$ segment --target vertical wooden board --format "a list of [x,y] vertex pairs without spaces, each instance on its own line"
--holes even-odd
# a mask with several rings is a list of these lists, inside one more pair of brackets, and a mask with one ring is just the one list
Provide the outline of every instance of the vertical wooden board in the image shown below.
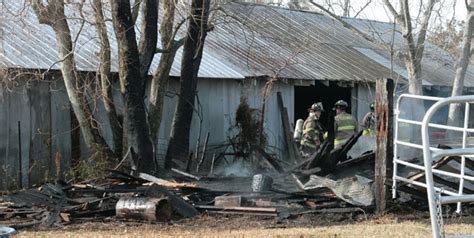
[[[27,186],[28,182],[27,176],[28,174],[29,148],[29,141],[31,133],[31,129],[29,125],[30,116],[29,113],[31,105],[23,81],[19,81],[19,85],[9,92],[8,110],[9,112],[7,124],[7,130],[8,128],[7,136],[8,152],[6,157],[7,159],[7,165],[6,170],[8,170],[7,175],[10,181],[9,184],[9,188],[15,188],[23,185]],[[19,132],[18,122],[20,120],[21,144],[19,140]],[[21,151],[21,164],[20,161],[20,149]]]
[[8,106],[8,110],[7,129],[7,143],[6,164],[5,171],[6,179],[9,181],[7,185],[7,189],[11,189],[19,187],[20,183],[18,178],[19,174],[19,165],[18,161],[19,159],[18,154],[19,150],[18,139],[18,133],[17,121],[20,120],[20,113],[19,108],[21,100],[20,93],[18,88],[14,88],[9,94]]
[[54,169],[53,166],[53,162],[51,152],[51,105],[49,87],[48,83],[37,81],[32,81],[32,87],[28,89],[28,94],[29,98],[32,103],[31,112],[31,122],[32,134],[30,152],[30,185],[40,183],[52,177]]
[[387,175],[390,176],[393,156],[393,89],[394,85],[392,79],[382,79],[377,80],[376,89],[376,101],[375,110],[377,125],[376,139],[377,145],[375,156],[375,168],[374,183],[375,191],[376,213],[381,214],[385,213],[386,205],[387,191],[385,183]]
[[62,80],[58,80],[51,84],[51,151],[54,164],[55,163],[54,159],[57,152],[60,153],[62,158],[61,163],[61,170],[63,173],[70,168],[71,162],[71,120],[70,105],[66,90]]
[[8,108],[9,100],[9,95],[8,91],[0,87],[0,179],[0,190],[7,190],[7,185],[10,181],[7,175],[8,169],[7,171],[8,159],[7,155],[8,145],[8,124],[9,112]]
[[30,183],[29,182],[29,177],[28,172],[29,174],[30,148],[30,142],[32,133],[31,122],[30,124],[31,116],[31,109],[32,103],[29,99],[27,92],[27,89],[23,86],[21,94],[21,110],[20,114],[21,140],[21,148],[22,166],[21,171],[22,169],[22,185],[25,187],[29,187]]

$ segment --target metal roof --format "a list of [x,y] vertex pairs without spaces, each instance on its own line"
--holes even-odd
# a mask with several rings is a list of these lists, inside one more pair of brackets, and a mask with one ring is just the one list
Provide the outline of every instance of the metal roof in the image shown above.
[[[4,67],[36,69],[59,69],[60,65],[58,61],[57,46],[54,32],[51,27],[39,24],[37,18],[29,4],[23,0],[5,0],[0,3],[0,9],[3,21],[0,21],[0,27],[3,37],[0,37],[2,47],[0,49],[0,64]],[[75,51],[75,57],[77,69],[81,71],[97,71],[99,64],[98,54],[100,47],[99,40],[94,26],[87,22],[81,30],[77,40]],[[228,63],[226,63],[224,59],[217,57],[217,54],[206,49],[204,53],[199,73],[199,77],[211,78],[229,78],[240,79],[244,78],[239,69]],[[117,44],[111,21],[106,21],[111,47],[111,68],[113,72],[118,72],[118,61]],[[70,9],[74,7],[67,4],[66,14],[69,17],[68,21],[73,39],[75,38],[80,28],[81,22],[79,18],[77,9]],[[182,50],[180,48],[170,73],[173,76],[179,76]],[[85,18],[92,23],[95,19],[90,8],[85,7],[84,10]],[[159,55],[157,53],[150,69],[150,74],[158,67]],[[106,17],[110,17],[110,11],[105,11]],[[104,2],[105,7],[109,4]]]
[[[399,27],[392,23],[381,22],[372,20],[368,20],[353,18],[343,18],[345,21],[364,33],[380,45],[380,50],[363,52],[366,56],[376,60],[380,55],[390,62],[390,56],[389,47],[392,43],[393,38],[393,47],[395,52],[402,52],[405,48],[402,34]],[[423,85],[452,86],[455,75],[455,60],[446,51],[431,43],[426,40],[422,63],[421,79],[424,81]],[[474,87],[474,65],[469,65],[465,78],[465,87]],[[394,68],[403,70],[399,73],[406,78],[406,71],[404,63],[402,59],[396,57]],[[385,63],[386,67],[390,67],[390,65]]]
[[[375,79],[390,76],[389,68],[361,52],[360,48],[380,52],[379,46],[368,41],[346,28],[340,23],[324,15],[319,14],[265,6],[232,3],[222,6],[223,11],[217,13],[213,31],[209,32],[205,45],[199,76],[209,78],[232,78],[237,79],[256,76],[266,76],[291,79],[317,80],[375,81]],[[5,0],[0,3],[1,12],[3,20],[0,24],[3,34],[0,51],[0,66],[41,69],[59,69],[55,35],[50,26],[40,25],[31,7],[22,0]],[[99,63],[98,57],[99,43],[94,25],[86,22],[78,37],[75,50],[77,69],[83,71],[97,71]],[[117,72],[118,67],[117,46],[112,24],[109,20],[107,26],[111,45],[112,71]],[[66,11],[73,38],[78,34],[81,23],[73,4]],[[171,71],[171,76],[179,76],[182,50],[179,49]],[[85,17],[93,22],[93,12],[84,7]],[[159,53],[151,65],[150,74],[158,65]],[[110,17],[110,12],[105,11],[106,16]]]
[[375,49],[379,47],[344,27],[340,23],[320,14],[259,5],[251,5],[232,3],[224,6],[220,18],[221,24],[217,24],[216,30],[206,39],[206,43],[210,48],[217,49],[233,64],[239,67],[248,75],[267,75],[280,78],[301,79],[363,81],[374,81],[375,79],[389,76],[389,70],[381,65],[360,53],[354,47]]

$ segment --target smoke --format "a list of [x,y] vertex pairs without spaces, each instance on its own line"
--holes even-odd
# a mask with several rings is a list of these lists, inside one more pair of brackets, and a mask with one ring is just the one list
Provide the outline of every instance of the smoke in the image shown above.
[[359,157],[366,152],[371,151],[375,151],[376,145],[375,137],[361,136],[360,136],[358,140],[351,149],[348,153],[348,157],[356,158]]
[[253,175],[255,172],[253,168],[251,163],[249,161],[242,159],[234,159],[234,161],[229,165],[225,163],[222,163],[216,168],[215,173],[217,176],[221,176],[228,177],[226,176],[237,177],[247,177]]

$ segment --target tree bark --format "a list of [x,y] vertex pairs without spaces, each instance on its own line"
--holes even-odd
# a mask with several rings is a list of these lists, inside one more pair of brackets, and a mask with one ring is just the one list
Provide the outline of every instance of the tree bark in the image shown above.
[[145,80],[143,91],[145,92],[146,88],[146,78],[153,59],[155,54],[157,45],[158,25],[158,0],[144,0],[142,6],[142,13],[143,15],[140,30],[142,35],[141,35],[138,47],[139,52],[140,66],[140,77]]
[[[471,8],[474,7],[474,1],[470,0],[470,5],[473,7],[468,7],[469,12],[468,12],[466,21],[465,21],[463,41],[462,43],[460,56],[456,65],[456,71],[452,89],[452,96],[458,96],[462,95],[464,84],[465,74],[469,63],[471,47],[471,43],[474,25],[474,13]],[[450,104],[448,118],[448,125],[452,125],[455,126],[460,124],[461,104]]]
[[166,87],[169,79],[169,75],[176,53],[179,48],[181,44],[177,42],[172,45],[168,53],[161,53],[159,65],[153,77],[151,85],[150,93],[149,106],[149,121],[150,125],[151,135],[153,142],[157,142],[159,129],[161,124],[165,92]]
[[122,143],[123,129],[116,111],[113,96],[113,82],[111,82],[111,58],[110,45],[107,34],[107,30],[103,14],[102,5],[101,0],[93,0],[93,8],[95,13],[96,25],[101,45],[99,57],[100,58],[99,73],[98,77],[100,82],[102,100],[107,114],[112,133],[114,149],[116,155],[122,155]]
[[384,214],[386,209],[387,189],[385,184],[387,176],[387,174],[391,174],[393,167],[392,168],[393,150],[393,100],[394,84],[392,79],[379,79],[376,83],[376,103],[375,107],[377,131],[376,134],[376,139],[377,147],[375,153],[375,163],[374,184],[376,207],[376,213],[380,215]]
[[191,16],[188,22],[188,30],[184,45],[181,67],[180,92],[178,102],[176,109],[169,143],[165,160],[165,167],[170,169],[172,159],[185,161],[188,155],[189,149],[189,138],[194,106],[194,101],[196,93],[198,72],[201,60],[204,43],[207,32],[207,23],[209,12],[210,0],[192,0]]
[[151,82],[149,102],[148,106],[149,112],[149,120],[152,140],[155,144],[158,138],[158,134],[161,123],[165,90],[168,83],[169,75],[176,53],[179,48],[182,44],[184,40],[175,41],[174,39],[174,28],[173,30],[175,11],[175,1],[165,1],[163,6],[164,14],[163,18],[162,18],[160,30],[161,44],[163,51],[160,57],[159,66],[155,72]]
[[58,46],[58,55],[61,60],[61,72],[70,103],[76,117],[79,123],[84,140],[89,150],[94,154],[98,152],[114,158],[115,156],[108,146],[98,130],[92,113],[83,94],[80,90],[83,86],[80,77],[77,73],[75,64],[73,44],[69,27],[64,11],[64,1],[60,0],[50,0],[46,6],[39,0],[32,0],[32,6],[38,19],[40,24],[45,24],[51,26],[55,33]]
[[[127,137],[128,146],[132,147],[135,153],[134,160],[135,165],[139,171],[150,173],[157,172],[154,163],[154,158],[152,142],[149,136],[150,131],[148,126],[144,102],[145,90],[145,78],[141,77],[141,71],[140,56],[136,40],[136,36],[132,19],[130,1],[119,1],[111,0],[112,19],[119,50],[119,75],[120,79],[123,84],[123,94],[125,102],[124,115],[124,137]],[[148,13],[143,18],[148,19],[148,14],[156,14],[157,8],[152,6],[157,2],[152,0],[147,0],[146,3],[148,9],[143,12]],[[155,22],[150,22],[150,24],[158,24]]]

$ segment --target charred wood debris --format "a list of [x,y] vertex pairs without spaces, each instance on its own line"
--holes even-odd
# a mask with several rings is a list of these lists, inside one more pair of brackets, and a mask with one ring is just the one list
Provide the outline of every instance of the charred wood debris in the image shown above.
[[[165,222],[182,218],[192,218],[202,213],[213,214],[234,214],[273,217],[277,219],[290,219],[305,214],[328,214],[343,213],[351,215],[368,213],[374,211],[374,193],[372,184],[375,155],[373,151],[368,151],[355,158],[348,157],[348,152],[361,136],[361,132],[351,138],[339,149],[333,149],[333,144],[328,140],[323,143],[318,151],[304,159],[290,150],[288,163],[268,153],[259,143],[247,144],[242,147],[234,146],[234,153],[214,154],[207,167],[203,166],[204,156],[195,158],[195,162],[184,165],[182,170],[174,168],[162,178],[132,170],[121,163],[113,170],[108,170],[105,178],[89,180],[75,183],[67,183],[60,180],[35,187],[7,194],[0,197],[0,226],[9,226],[17,229],[26,228],[60,226],[78,222],[116,220],[124,221]],[[243,177],[231,176],[218,176],[214,174],[215,164],[220,160],[224,160],[226,156],[233,156],[251,160],[260,171],[252,176]],[[398,184],[398,189],[409,202],[426,207],[426,191],[406,184]],[[433,163],[433,168],[438,168],[460,160],[458,157],[447,157]],[[290,135],[288,117],[282,115],[284,130]],[[449,187],[455,184],[436,176],[435,181]],[[423,173],[412,173],[409,179],[422,181]],[[296,147],[291,136],[285,135],[286,145]],[[467,157],[467,167],[474,171],[474,162]],[[386,186],[391,187],[391,182],[388,178]],[[282,113],[286,113],[286,108],[280,108]],[[190,173],[192,163],[195,169]],[[209,133],[206,138],[206,148]]]

